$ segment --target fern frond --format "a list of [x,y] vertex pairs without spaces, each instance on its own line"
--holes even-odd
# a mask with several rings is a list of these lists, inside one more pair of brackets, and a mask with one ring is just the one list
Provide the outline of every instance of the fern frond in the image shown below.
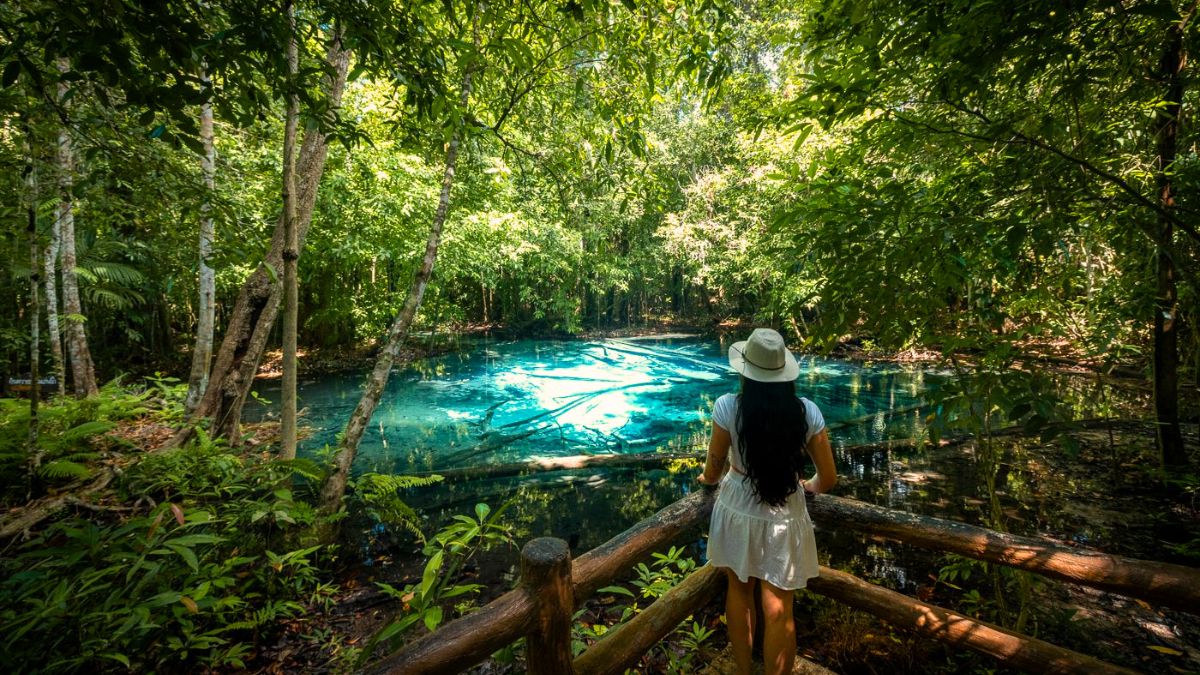
[[283,462],[296,476],[312,481],[321,481],[324,477],[324,472],[320,464],[308,458],[296,458],[291,460],[287,460]]
[[420,515],[410,506],[400,498],[399,492],[404,489],[432,485],[443,480],[443,476],[412,476],[369,473],[360,476],[356,483],[355,494],[364,504],[368,513],[382,523],[409,531],[419,540],[424,541],[425,537],[420,528],[422,523]]
[[95,452],[74,452],[56,458],[55,461],[67,461],[77,463],[98,460],[103,456],[99,453]]
[[85,479],[91,476],[91,470],[85,466],[72,461],[62,460],[56,460],[48,463],[40,468],[38,473],[41,477],[52,480],[71,479]]
[[116,425],[109,422],[99,421],[90,421],[79,425],[65,431],[61,436],[62,439],[69,442],[76,442],[87,438],[105,433],[113,429]]
[[377,494],[394,493],[400,490],[416,487],[423,487],[435,484],[442,481],[443,477],[439,475],[421,476],[398,475],[371,473],[360,475],[357,489]]
[[142,283],[145,277],[141,272],[130,266],[116,262],[104,261],[91,264],[90,271],[94,277],[110,283],[128,287]]

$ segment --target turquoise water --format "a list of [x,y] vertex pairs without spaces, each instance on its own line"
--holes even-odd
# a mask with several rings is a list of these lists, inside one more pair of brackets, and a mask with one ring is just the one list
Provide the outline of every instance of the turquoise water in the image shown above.
[[[396,370],[364,438],[354,471],[402,472],[518,461],[531,458],[589,454],[641,453],[661,449],[684,450],[703,442],[713,400],[738,388],[737,375],[726,366],[726,346],[714,339],[672,338],[597,341],[480,341],[473,348],[418,362]],[[893,416],[889,411],[913,406],[922,396],[925,374],[918,370],[868,365],[802,356],[798,392],[818,403],[828,422],[853,421],[833,436],[838,446],[911,436],[920,418],[916,410]],[[301,451],[312,453],[335,440],[357,402],[364,373],[347,373],[301,382],[299,395],[305,423],[316,431],[302,443]],[[278,382],[261,384],[257,391],[269,400],[278,400]]]
[[[737,387],[737,376],[726,368],[726,344],[714,339],[660,338],[616,341],[479,341],[465,350],[397,368],[364,439],[353,471],[403,472],[511,462],[538,457],[704,449],[712,401]],[[1099,511],[1082,497],[1107,491],[1109,461],[1073,460],[1066,450],[1030,451],[1025,440],[1005,449],[999,463],[987,464],[968,446],[921,450],[866,443],[917,436],[926,412],[912,408],[944,378],[918,369],[802,357],[799,393],[817,402],[829,423],[841,481],[835,493],[902,510],[992,526],[988,499],[996,499],[1005,516],[1004,529],[1017,534],[1044,534],[1127,555],[1169,559],[1169,544],[1187,541],[1195,530],[1173,521],[1143,523],[1140,536],[1131,536],[1131,514],[1154,510],[1106,504]],[[592,548],[697,488],[694,469],[608,467],[601,469],[545,471],[491,478],[455,478],[432,486],[404,491],[403,499],[427,518],[426,532],[432,532],[453,515],[470,512],[476,503],[510,504],[507,517],[518,543],[540,535],[565,538],[576,553]],[[918,583],[937,564],[937,556],[906,546],[867,539],[850,531],[823,531],[818,534],[823,557],[905,588]],[[357,403],[365,372],[306,378],[299,391],[305,424],[316,429],[302,444],[301,452],[313,455],[336,438]],[[364,562],[412,550],[411,536],[356,518]],[[278,382],[261,382],[256,392],[271,400],[278,400]],[[246,418],[274,415],[274,406],[257,404]],[[1089,401],[1108,399],[1084,389],[1077,397]],[[702,551],[703,537],[688,540]],[[1088,382],[1070,381],[1064,392]],[[1081,408],[1080,418],[1098,414]],[[510,556],[495,566],[512,564]]]

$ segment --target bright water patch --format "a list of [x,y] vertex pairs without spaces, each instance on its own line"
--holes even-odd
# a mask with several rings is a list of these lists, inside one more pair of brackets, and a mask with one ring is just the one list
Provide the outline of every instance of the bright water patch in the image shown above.
[[[535,457],[646,452],[661,448],[702,450],[713,400],[738,388],[737,375],[728,369],[724,346],[715,340],[642,338],[629,340],[579,341],[481,341],[472,349],[414,363],[394,372],[361,446],[354,471],[398,472],[518,461]],[[919,401],[924,389],[923,372],[891,366],[881,367],[802,356],[798,392],[819,404],[828,422],[850,421],[850,425],[831,434],[836,446],[911,436],[921,420],[918,411],[906,410]],[[301,447],[310,454],[335,441],[358,400],[364,374],[351,373],[305,380],[299,389],[300,405],[308,411],[303,421],[317,430]],[[278,383],[264,383],[257,390],[269,399],[278,399]]]

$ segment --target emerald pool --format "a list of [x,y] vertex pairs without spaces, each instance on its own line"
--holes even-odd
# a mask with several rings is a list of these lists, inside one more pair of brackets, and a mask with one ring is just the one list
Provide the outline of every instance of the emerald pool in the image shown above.
[[[702,442],[713,400],[737,388],[738,380],[725,361],[727,345],[716,339],[680,338],[644,338],[600,341],[480,340],[460,351],[406,365],[395,371],[362,443],[354,471],[403,472],[519,461],[532,458],[587,454],[641,453],[663,448],[681,449]],[[817,402],[828,422],[853,421],[833,436],[836,445],[859,444],[912,435],[920,415],[911,407],[920,400],[925,384],[923,371],[802,356],[798,393]],[[302,380],[299,395],[305,423],[315,431],[301,443],[302,452],[313,453],[335,441],[358,400],[364,374],[355,372]],[[256,390],[268,400],[278,399],[278,383],[266,382]]]

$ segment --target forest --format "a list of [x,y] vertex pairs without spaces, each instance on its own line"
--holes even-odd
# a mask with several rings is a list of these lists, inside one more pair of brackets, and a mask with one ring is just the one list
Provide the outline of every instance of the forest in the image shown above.
[[[698,486],[715,398],[739,388],[725,351],[760,325],[778,330],[802,364],[797,389],[824,409],[842,484],[811,502],[823,576],[794,602],[800,661],[838,673],[1198,672],[1200,660],[1200,135],[1195,124],[1200,3],[1193,0],[267,0],[11,0],[0,12],[0,540],[0,663],[7,672],[231,672],[718,673],[727,654],[723,606],[704,549],[712,494]],[[548,616],[532,557],[544,536],[569,544],[560,634],[527,617]]]

